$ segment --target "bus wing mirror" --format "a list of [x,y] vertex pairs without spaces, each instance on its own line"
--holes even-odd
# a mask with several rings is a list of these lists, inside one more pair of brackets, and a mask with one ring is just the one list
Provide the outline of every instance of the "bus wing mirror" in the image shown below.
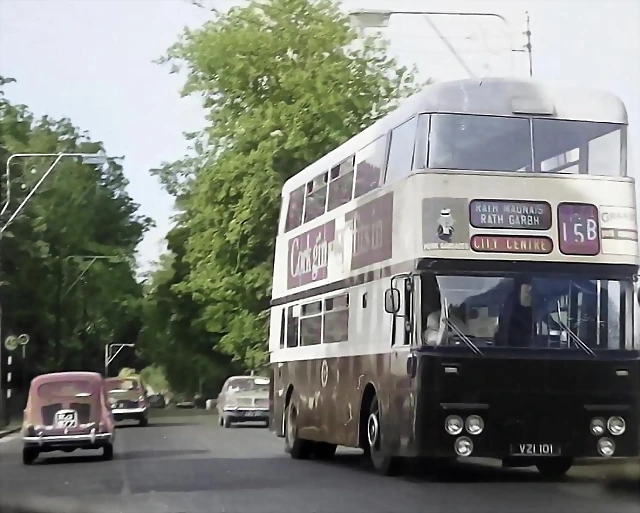
[[400,309],[400,293],[398,289],[394,288],[390,288],[385,291],[385,312],[396,315]]

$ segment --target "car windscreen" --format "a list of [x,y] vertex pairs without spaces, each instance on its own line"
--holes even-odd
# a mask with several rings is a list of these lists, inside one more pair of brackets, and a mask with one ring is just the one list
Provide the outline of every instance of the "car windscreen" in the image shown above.
[[239,378],[229,381],[229,392],[233,393],[238,392],[269,392],[269,380],[264,378]]

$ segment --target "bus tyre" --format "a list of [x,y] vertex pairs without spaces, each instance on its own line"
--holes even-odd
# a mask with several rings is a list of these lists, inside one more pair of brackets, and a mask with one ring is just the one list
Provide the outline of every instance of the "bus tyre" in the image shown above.
[[298,438],[298,428],[297,424],[298,410],[292,398],[286,410],[285,417],[285,452],[289,453],[293,459],[308,459],[311,454],[312,442]]
[[313,454],[316,459],[321,460],[327,460],[332,458],[335,454],[337,449],[337,445],[324,442],[314,442],[313,447]]
[[23,464],[26,465],[32,465],[35,461],[37,458],[39,454],[37,449],[32,448],[28,447],[24,447],[22,452],[23,460]]
[[374,397],[370,405],[366,428],[367,434],[367,448],[364,452],[368,454],[372,467],[379,473],[386,476],[394,476],[399,474],[401,470],[401,458],[389,456],[384,454],[381,443],[382,437],[382,432],[380,420],[380,412],[377,397]]
[[114,456],[114,451],[113,444],[109,443],[107,443],[103,448],[103,452],[102,459],[105,460],[112,460]]
[[545,478],[553,479],[563,477],[569,470],[573,463],[573,458],[549,458],[547,459],[541,459],[536,462],[536,466],[541,475]]

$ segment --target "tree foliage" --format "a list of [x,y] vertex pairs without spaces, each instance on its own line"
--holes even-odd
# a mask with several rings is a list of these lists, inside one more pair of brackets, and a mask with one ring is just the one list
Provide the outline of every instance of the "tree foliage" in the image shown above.
[[162,369],[169,387],[174,391],[192,394],[202,391],[211,396],[215,396],[229,373],[241,370],[233,365],[230,357],[216,350],[215,346],[220,337],[207,331],[204,327],[202,317],[202,307],[187,293],[183,293],[175,286],[183,281],[188,274],[190,267],[184,260],[184,247],[186,232],[184,228],[177,228],[172,230],[168,236],[169,248],[170,253],[162,256],[155,270],[148,276],[143,307],[144,325],[140,334],[139,343],[144,355]]
[[[135,249],[152,221],[137,214],[138,207],[126,192],[127,183],[121,165],[113,159],[101,168],[84,164],[76,158],[64,157],[4,233],[0,243],[0,297],[2,304],[2,339],[11,334],[28,333],[31,339],[27,348],[27,362],[17,358],[18,369],[28,363],[28,373],[16,372],[17,378],[42,372],[69,369],[90,369],[102,371],[105,343],[135,341],[141,324],[142,288],[135,278]],[[25,105],[16,105],[6,99],[3,89],[13,81],[0,78],[0,166],[4,172],[9,156],[18,153],[95,153],[103,150],[103,145],[73,125],[69,119],[36,118]],[[9,197],[9,207],[0,224],[4,225],[53,161],[52,157],[13,158],[10,165],[10,191],[2,189],[2,204]],[[107,257],[93,261],[88,255]]]
[[[179,195],[182,212],[174,237],[173,252],[177,252],[172,279],[158,277],[165,298],[170,294],[187,309],[177,314],[176,324],[182,317],[199,334],[192,343],[182,338],[179,351],[191,343],[228,354],[248,368],[258,369],[266,363],[267,331],[274,247],[280,204],[280,190],[285,180],[371,124],[395,105],[393,101],[413,91],[413,73],[387,56],[384,44],[368,39],[360,40],[343,13],[329,0],[273,0],[255,2],[216,16],[197,30],[187,30],[162,61],[188,73],[183,93],[202,96],[209,125],[203,133],[193,135],[193,157],[165,166],[160,176],[169,191]],[[158,351],[177,351],[178,341],[169,335]],[[162,317],[153,306],[151,315]]]

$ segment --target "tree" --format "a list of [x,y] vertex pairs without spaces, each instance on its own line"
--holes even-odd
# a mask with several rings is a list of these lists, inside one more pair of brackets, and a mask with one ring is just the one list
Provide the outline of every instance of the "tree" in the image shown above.
[[264,2],[255,1],[217,16],[197,30],[186,30],[178,43],[172,47],[164,61],[186,70],[188,78],[182,93],[202,95],[210,126],[194,139],[195,158],[172,164],[179,176],[167,165],[163,177],[166,184],[183,184],[181,229],[186,233],[184,263],[189,266],[188,273],[170,288],[178,295],[190,294],[200,307],[198,319],[217,342],[215,346],[254,370],[266,364],[267,329],[274,244],[280,201],[280,191],[284,181],[382,116],[395,106],[393,101],[413,91],[413,73],[386,56],[385,45],[369,38],[360,42],[345,17],[330,0],[273,0]]
[[175,392],[193,394],[202,390],[207,396],[215,397],[227,376],[241,370],[231,363],[231,358],[216,349],[216,344],[220,337],[207,331],[202,320],[202,307],[188,294],[182,293],[173,286],[181,283],[189,273],[190,268],[184,257],[185,229],[179,227],[172,230],[168,236],[168,245],[170,253],[162,256],[156,268],[147,278],[143,313],[144,325],[139,338],[139,345],[143,355],[162,369],[169,387]]
[[[3,336],[25,332],[31,335],[26,362],[16,361],[17,366],[28,365],[28,375],[56,370],[73,369],[101,370],[105,343],[126,341],[134,342],[140,327],[142,287],[135,279],[135,249],[152,221],[137,214],[138,207],[126,192],[127,183],[121,166],[114,159],[100,169],[72,158],[64,158],[4,234],[0,256],[0,282],[3,311]],[[15,153],[97,152],[103,149],[102,143],[94,141],[67,119],[37,118],[24,105],[14,105],[3,96],[3,89],[12,81],[0,78],[0,165],[4,171],[8,156]],[[11,213],[39,179],[52,162],[51,158],[14,159],[11,165]],[[113,261],[101,260],[93,262],[81,255],[97,255],[113,257]],[[2,190],[2,199],[6,198],[7,190]]]

